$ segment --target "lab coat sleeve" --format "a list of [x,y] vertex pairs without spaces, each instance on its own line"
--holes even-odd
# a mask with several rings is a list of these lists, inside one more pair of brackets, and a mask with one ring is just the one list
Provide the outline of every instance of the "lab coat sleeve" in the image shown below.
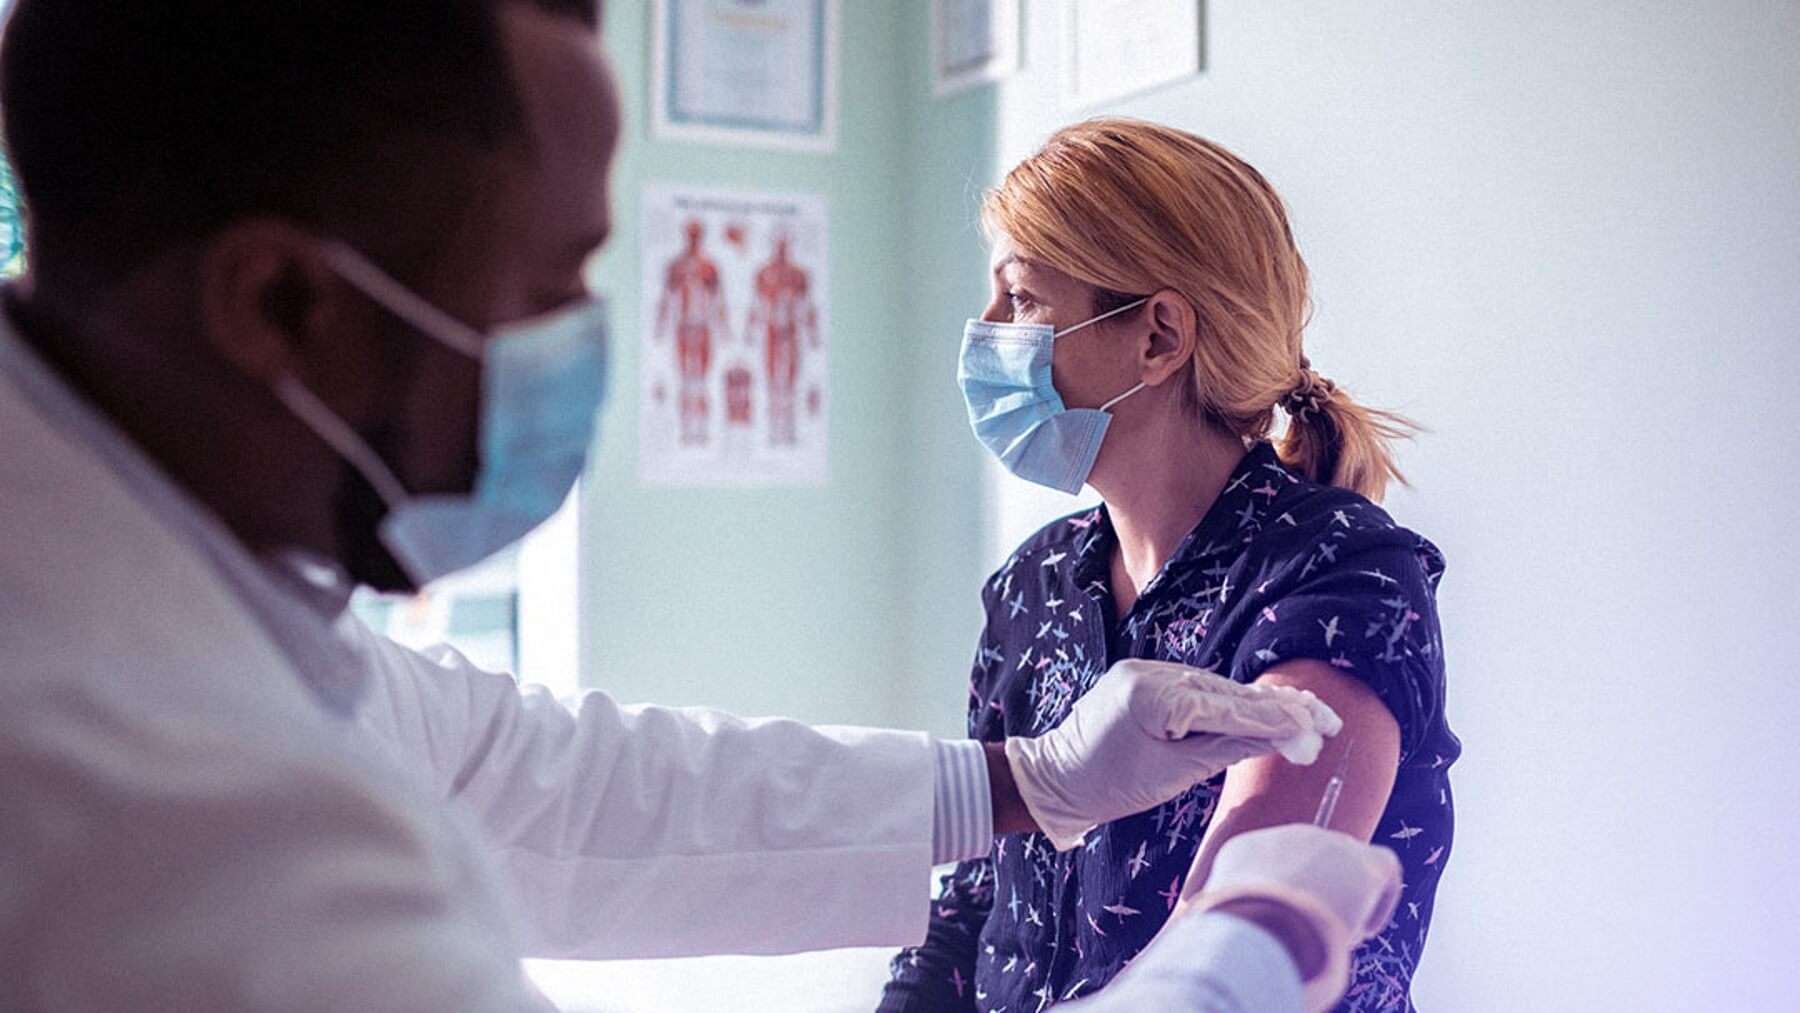
[[1293,961],[1277,938],[1253,924],[1222,913],[1210,912],[1182,918],[1171,924],[1111,983],[1095,995],[1057,1007],[1070,1013],[1135,1013],[1146,1010],[1186,1011],[1190,1013],[1299,1013],[1303,1008],[1303,988]]
[[124,711],[74,692],[32,700],[0,721],[0,1010],[395,1010],[519,1011],[549,1008],[524,979],[508,939],[466,885],[445,839],[354,763],[353,750],[335,754],[298,745],[278,726],[250,741],[199,716],[171,713],[151,699]]
[[514,903],[527,955],[589,959],[662,957],[720,953],[769,954],[837,946],[915,944],[925,936],[927,910],[918,897],[931,866],[934,760],[929,738],[921,733],[811,727],[785,720],[743,720],[716,711],[620,705],[598,691],[560,702],[540,687],[519,687],[509,676],[481,671],[448,647],[421,655],[363,630],[375,678],[359,720],[475,826],[475,835],[490,852]]

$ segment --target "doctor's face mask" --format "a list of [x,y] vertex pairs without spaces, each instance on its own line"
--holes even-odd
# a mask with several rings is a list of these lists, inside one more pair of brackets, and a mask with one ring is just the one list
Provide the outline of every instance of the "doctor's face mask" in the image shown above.
[[373,489],[387,508],[376,531],[382,545],[416,587],[471,566],[518,541],[557,511],[582,472],[605,391],[607,356],[606,304],[593,296],[556,312],[502,327],[486,337],[437,308],[347,246],[333,241],[325,250],[331,268],[369,298],[426,336],[481,363],[478,463],[472,490],[464,493],[416,495],[408,491],[370,444],[292,375],[276,382],[274,392],[288,409],[327,444]]

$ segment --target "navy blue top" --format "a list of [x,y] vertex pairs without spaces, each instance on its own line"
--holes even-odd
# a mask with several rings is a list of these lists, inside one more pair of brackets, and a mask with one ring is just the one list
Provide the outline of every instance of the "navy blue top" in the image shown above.
[[[1022,545],[982,589],[987,618],[970,685],[969,733],[982,741],[1039,734],[1063,721],[1071,705],[1114,662],[1128,657],[1175,661],[1217,671],[1246,684],[1281,660],[1320,659],[1366,682],[1393,713],[1401,734],[1400,770],[1374,839],[1399,853],[1406,877],[1401,901],[1391,922],[1353,956],[1353,980],[1340,1010],[1412,1010],[1409,985],[1425,940],[1437,881],[1449,854],[1453,816],[1447,771],[1461,748],[1445,721],[1443,652],[1434,595],[1444,564],[1437,548],[1355,493],[1306,481],[1287,472],[1268,443],[1248,452],[1216,502],[1122,619],[1115,617],[1109,565],[1116,538],[1105,506],[1049,524]],[[989,857],[958,864],[935,904],[926,943],[898,954],[880,1008],[884,1011],[982,1010],[1029,1013],[1100,988],[1142,949],[1166,920],[1211,817],[1224,774],[1155,809],[1098,827],[1082,846],[1059,855],[1041,833],[998,836]]]

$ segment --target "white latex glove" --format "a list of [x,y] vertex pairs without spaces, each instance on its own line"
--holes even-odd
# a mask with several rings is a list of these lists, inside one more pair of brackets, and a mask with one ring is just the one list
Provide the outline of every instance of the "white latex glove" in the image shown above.
[[1118,662],[1076,703],[1063,723],[1036,738],[1009,737],[1004,747],[1020,795],[1032,817],[1059,851],[1077,846],[1091,827],[1157,806],[1242,759],[1278,750],[1294,763],[1309,764],[1317,757],[1324,736],[1336,734],[1343,726],[1335,713],[1309,692],[1286,687],[1240,684],[1209,672],[1173,663],[1132,659]]
[[1399,900],[1403,872],[1396,854],[1384,847],[1370,845],[1343,833],[1303,824],[1292,824],[1246,832],[1229,839],[1217,853],[1207,882],[1195,901],[1195,908],[1208,911],[1229,901],[1250,898],[1274,901],[1299,913],[1309,923],[1323,947],[1324,967],[1303,984],[1308,1013],[1329,1009],[1345,993],[1349,978],[1349,955],[1354,946],[1378,932],[1388,922]]

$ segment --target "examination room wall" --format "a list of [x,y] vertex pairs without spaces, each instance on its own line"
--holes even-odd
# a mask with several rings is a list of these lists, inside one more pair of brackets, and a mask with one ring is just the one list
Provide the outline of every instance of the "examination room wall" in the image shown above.
[[[985,292],[985,253],[972,228],[978,192],[992,174],[995,93],[987,88],[933,101],[928,80],[926,4],[842,3],[841,131],[833,154],[793,154],[660,141],[646,129],[650,3],[608,3],[605,30],[628,118],[615,177],[616,236],[593,270],[599,285],[614,295],[615,373],[582,515],[582,684],[606,689],[622,700],[704,705],[818,721],[870,723],[962,734],[962,694],[981,617],[977,590],[984,573],[980,449],[970,437],[955,377],[957,338]],[[831,202],[830,479],[824,488],[647,489],[638,482],[637,383],[642,321],[638,308],[640,187],[652,179],[826,194]],[[620,1010],[723,1009],[809,1013],[867,1010],[879,995],[891,947],[772,958],[731,957],[599,965],[533,961],[533,976],[564,1008]]]
[[[1315,280],[1317,312],[1307,340],[1313,363],[1365,401],[1409,413],[1432,430],[1402,452],[1414,488],[1390,497],[1392,512],[1438,542],[1450,560],[1441,595],[1450,665],[1450,716],[1467,749],[1454,774],[1458,834],[1415,993],[1430,1011],[1794,1009],[1789,971],[1800,906],[1792,775],[1800,609],[1791,585],[1800,561],[1800,410],[1800,3],[1758,1],[1351,4],[1264,0],[1208,4],[1207,70],[1199,78],[1104,108],[1180,125],[1222,141],[1257,165],[1286,196]],[[1002,87],[996,148],[1009,166],[1076,113],[1059,106],[1059,5],[1027,3],[1025,70]],[[993,479],[994,553],[1069,502]]]
[[[821,155],[662,141],[649,136],[647,88],[651,4],[608,4],[605,28],[628,119],[615,179],[617,232],[594,274],[614,297],[615,371],[582,525],[583,681],[629,700],[705,705],[819,721],[920,725],[918,671],[950,672],[948,687],[962,683],[979,618],[977,451],[967,440],[954,384],[954,346],[943,348],[941,310],[953,304],[925,284],[935,276],[980,292],[981,247],[966,238],[939,262],[920,269],[909,218],[915,176],[937,183],[910,131],[923,110],[923,60],[910,60],[925,38],[904,4],[842,3],[840,121],[836,151]],[[652,489],[638,482],[637,375],[643,320],[638,307],[640,186],[653,180],[824,194],[830,202],[830,477],[823,487]],[[965,135],[961,146],[987,164],[993,97],[971,97],[946,124]],[[969,220],[965,208],[927,210],[933,221]],[[896,44],[903,32],[918,35],[912,47]],[[942,618],[960,607],[960,623]]]
[[[1415,993],[1428,1010],[1783,1009],[1800,886],[1786,856],[1800,828],[1789,799],[1799,605],[1785,584],[1800,562],[1800,429],[1793,403],[1800,337],[1800,4],[1773,1],[1355,5],[1207,3],[1207,68],[1199,78],[1094,110],[1148,116],[1211,135],[1248,157],[1285,193],[1316,282],[1317,313],[1307,341],[1315,364],[1366,402],[1411,413],[1431,430],[1401,452],[1414,486],[1389,499],[1399,520],[1432,536],[1450,558],[1441,599],[1450,655],[1450,717],[1468,749],[1455,771],[1459,833]],[[925,4],[844,2],[840,144],[831,156],[783,154],[651,141],[644,126],[648,4],[608,4],[607,29],[630,119],[619,169],[619,236],[597,271],[616,298],[617,372],[583,521],[583,680],[629,698],[958,731],[981,578],[1024,532],[1073,501],[1030,491],[982,462],[951,380],[961,320],[980,310],[984,253],[973,225],[976,194],[1057,126],[1087,113],[1060,104],[1060,5],[1026,0],[1024,68],[1001,86],[934,100],[924,79]],[[636,482],[637,186],[650,178],[824,192],[832,199],[832,482],[822,489],[645,490]]]

